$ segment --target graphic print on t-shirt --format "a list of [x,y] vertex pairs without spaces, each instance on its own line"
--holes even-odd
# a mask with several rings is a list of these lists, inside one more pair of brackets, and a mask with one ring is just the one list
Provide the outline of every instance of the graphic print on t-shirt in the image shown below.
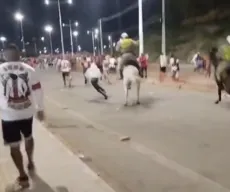
[[8,107],[16,110],[20,110],[25,109],[31,106],[32,104],[29,98],[31,94],[28,83],[28,72],[25,71],[23,67],[19,67],[18,65],[9,65],[8,68],[4,68],[4,74],[1,74],[1,81],[4,88],[4,96],[6,97],[7,101]]

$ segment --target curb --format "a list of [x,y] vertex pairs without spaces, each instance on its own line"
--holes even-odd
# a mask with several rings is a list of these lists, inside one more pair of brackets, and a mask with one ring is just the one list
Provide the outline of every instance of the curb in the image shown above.
[[[48,129],[46,128],[45,123],[46,122],[41,122],[36,119],[34,119],[35,126],[37,124],[41,130],[42,129],[45,132],[50,136],[50,139],[52,139],[56,140],[64,150],[72,156],[76,158],[80,161],[81,165],[84,169],[86,171],[84,171],[89,177],[93,177],[94,178],[98,181],[98,185],[100,189],[104,189],[108,192],[116,192],[113,188],[108,185],[101,177],[100,178],[96,172],[95,172],[85,163],[73,152],[65,145],[64,141],[62,141],[56,136]],[[96,188],[95,191],[97,191]]]

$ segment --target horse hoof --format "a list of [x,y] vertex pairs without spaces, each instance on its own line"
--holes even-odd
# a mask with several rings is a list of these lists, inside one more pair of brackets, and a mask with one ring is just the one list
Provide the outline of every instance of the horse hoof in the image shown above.
[[138,101],[135,103],[138,105],[140,105],[140,102]]
[[215,104],[218,104],[219,102],[220,101],[215,101]]
[[126,103],[123,105],[126,107],[129,105]]

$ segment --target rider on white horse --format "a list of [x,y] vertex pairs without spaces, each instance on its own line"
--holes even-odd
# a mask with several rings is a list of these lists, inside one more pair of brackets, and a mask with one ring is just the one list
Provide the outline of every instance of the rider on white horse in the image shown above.
[[[130,38],[129,37],[127,33],[123,33],[121,34],[121,38],[118,42],[116,48],[117,51],[121,53],[121,57],[119,65],[121,70],[123,70],[124,66],[131,65],[137,68],[139,72],[139,75],[142,76],[139,64],[137,61],[137,58],[135,54],[135,50],[138,45],[138,41],[135,41]],[[132,62],[129,62],[130,61]]]

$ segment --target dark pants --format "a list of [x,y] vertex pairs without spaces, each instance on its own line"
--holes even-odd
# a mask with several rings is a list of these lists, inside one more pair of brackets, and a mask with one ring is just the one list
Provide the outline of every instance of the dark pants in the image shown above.
[[68,72],[62,72],[63,81],[65,86],[66,86],[66,77],[67,77],[71,74]]
[[147,78],[147,67],[141,67],[141,72],[144,77]]
[[106,100],[107,98],[107,96],[105,91],[98,83],[99,79],[97,78],[92,78],[91,81],[91,83],[96,90],[98,92],[104,96],[105,98]]
[[121,69],[119,70],[120,78],[121,79],[123,79],[123,70]]
[[10,121],[6,121],[2,120],[2,129],[3,137],[5,145],[10,145],[20,143],[23,135],[24,139],[30,139],[32,136],[32,132],[33,118],[31,117],[32,118],[22,120]]

